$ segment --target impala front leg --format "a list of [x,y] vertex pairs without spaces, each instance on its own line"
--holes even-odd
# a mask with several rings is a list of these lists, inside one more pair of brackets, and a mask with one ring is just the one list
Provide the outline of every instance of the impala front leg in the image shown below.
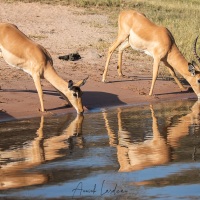
[[154,58],[153,70],[153,74],[151,88],[149,94],[151,96],[152,96],[153,90],[155,83],[156,80],[158,75],[158,71],[159,67],[160,59],[156,58]]
[[169,71],[171,75],[174,79],[175,81],[178,85],[182,92],[183,91],[186,89],[184,87],[178,79],[176,75],[174,70],[171,68],[169,68]]
[[41,85],[40,76],[39,75],[35,75],[34,77],[33,75],[33,78],[37,92],[38,92],[39,99],[40,101],[41,107],[40,111],[43,112],[45,112],[43,100],[43,93]]
[[110,46],[109,50],[106,63],[105,68],[103,73],[102,82],[106,82],[106,78],[108,70],[108,66],[110,61],[110,59],[114,51],[115,50],[111,47]]
[[172,65],[169,65],[167,61],[164,61],[164,63],[168,68],[171,75],[174,79],[176,83],[177,83],[181,90],[182,91],[186,90],[185,89],[184,87],[178,79],[174,70],[171,66]]

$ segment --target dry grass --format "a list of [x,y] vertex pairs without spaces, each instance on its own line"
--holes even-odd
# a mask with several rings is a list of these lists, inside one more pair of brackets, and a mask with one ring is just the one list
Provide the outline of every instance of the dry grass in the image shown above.
[[161,0],[137,0],[133,1],[129,0],[126,0],[126,4],[123,5],[123,9],[135,9],[141,12],[145,13],[146,16],[157,24],[167,27],[172,33],[181,52],[185,55],[188,60],[191,60],[193,57],[192,49],[194,40],[196,36],[200,34],[200,25],[199,21],[200,17],[200,5],[199,0],[176,0],[178,1],[170,0],[165,1]]
[[[178,46],[181,51],[186,57],[190,61],[193,57],[192,48],[194,39],[199,35],[200,31],[200,25],[199,21],[200,17],[200,5],[199,0],[176,0],[178,1],[170,0],[134,0],[73,0],[22,0],[18,0],[25,2],[37,2],[49,4],[54,4],[69,5],[87,8],[88,12],[92,10],[92,8],[94,12],[101,12],[108,14],[110,18],[110,22],[113,26],[117,26],[117,17],[120,11],[124,9],[135,9],[141,12],[145,13],[146,16],[156,23],[164,26],[168,28],[173,34]],[[17,0],[5,0],[5,2],[13,2]]]
[[[88,7],[92,6],[99,7],[105,6],[107,7],[111,6],[118,7],[120,6],[120,0],[53,0],[55,1],[49,0],[18,0],[18,1],[30,3],[31,2],[37,2],[49,4],[56,4],[67,5],[71,5],[81,7]],[[15,0],[5,0],[5,2],[7,2],[11,3],[17,1]]]

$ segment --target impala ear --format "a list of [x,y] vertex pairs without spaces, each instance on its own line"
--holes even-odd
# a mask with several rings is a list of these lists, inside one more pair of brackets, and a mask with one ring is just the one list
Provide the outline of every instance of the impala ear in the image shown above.
[[196,75],[195,70],[194,62],[195,63],[193,60],[192,63],[188,63],[188,70],[191,74],[191,76],[195,76]]
[[87,77],[84,79],[76,83],[75,86],[80,87],[84,85],[89,77],[90,76]]
[[68,88],[71,89],[72,89],[73,85],[73,81],[71,79],[68,83]]

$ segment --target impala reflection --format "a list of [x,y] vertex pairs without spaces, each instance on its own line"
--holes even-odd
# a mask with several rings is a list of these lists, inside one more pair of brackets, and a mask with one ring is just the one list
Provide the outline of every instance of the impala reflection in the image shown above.
[[[118,130],[117,134],[112,130],[107,113],[103,111],[103,117],[105,121],[105,126],[108,132],[109,140],[110,145],[116,147],[117,151],[117,156],[120,167],[119,170],[121,172],[127,172],[140,170],[151,167],[165,164],[169,162],[174,159],[173,149],[176,149],[179,145],[180,139],[192,133],[191,127],[199,127],[200,121],[199,115],[200,111],[200,101],[196,101],[192,107],[190,113],[180,117],[176,123],[168,123],[168,126],[164,129],[167,129],[167,136],[164,137],[159,130],[158,119],[155,114],[154,109],[151,104],[149,109],[150,109],[152,120],[152,136],[149,138],[141,142],[140,142],[130,138],[135,136],[131,132],[126,130],[122,125],[123,118],[122,117],[122,109],[119,108],[117,114]],[[172,119],[168,119],[169,122]],[[196,155],[194,153],[193,157]],[[172,118],[175,116],[171,116]]]
[[0,190],[3,190],[13,188],[17,188],[21,187],[42,184],[48,182],[50,175],[37,172],[29,172],[28,170],[40,165],[46,161],[50,161],[63,156],[67,153],[60,153],[60,150],[72,148],[74,141],[71,139],[75,137],[76,141],[76,146],[82,148],[83,144],[82,131],[83,115],[77,115],[75,119],[69,124],[66,122],[67,126],[63,128],[60,135],[53,136],[45,139],[44,134],[44,116],[41,117],[40,125],[37,131],[34,139],[22,145],[18,148],[13,149],[9,148],[2,151],[0,150]]

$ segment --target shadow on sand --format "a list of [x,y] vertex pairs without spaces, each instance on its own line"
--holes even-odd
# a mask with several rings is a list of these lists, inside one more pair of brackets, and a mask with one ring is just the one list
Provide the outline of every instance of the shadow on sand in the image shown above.
[[[126,103],[121,101],[116,94],[109,93],[96,91],[83,91],[82,101],[84,106],[89,110],[92,109],[98,108],[111,106],[126,105]],[[1,92],[5,92],[22,93],[20,92],[29,93],[36,93],[37,95],[37,91],[35,90],[25,90],[7,89],[3,89],[5,90],[1,90]],[[43,90],[44,95],[57,96],[65,101],[56,90]],[[47,111],[59,110],[64,109],[67,107],[69,107],[69,105],[65,105],[65,106],[56,107],[48,109]],[[9,116],[6,116],[7,113],[5,112],[0,111],[0,121],[4,121],[3,120],[4,117],[8,118]],[[9,118],[12,119],[12,116]]]
[[1,110],[0,111],[0,123],[6,121],[14,120],[15,118],[7,113],[5,112],[7,111]]
[[91,109],[105,107],[111,106],[126,105],[126,103],[120,100],[116,94],[109,93],[103,92],[89,91],[85,91],[83,95],[83,105],[87,107],[89,110]]

